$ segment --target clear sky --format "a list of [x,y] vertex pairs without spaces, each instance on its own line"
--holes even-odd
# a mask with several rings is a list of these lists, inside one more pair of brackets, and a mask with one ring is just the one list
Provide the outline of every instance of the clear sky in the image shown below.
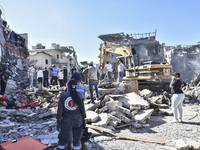
[[40,42],[48,48],[50,47],[51,43],[56,43],[62,46],[73,46],[77,53],[79,61],[93,61],[97,63],[99,62],[98,56],[100,52],[99,49],[99,45],[101,41],[97,36],[102,34],[106,34],[124,32],[125,34],[136,33],[153,32],[157,28],[157,35],[156,39],[162,43],[164,42],[167,46],[180,45],[178,44],[187,45],[193,45],[200,41],[200,0],[0,0],[0,3],[3,8],[3,14],[2,18],[6,20],[12,29],[18,33],[28,33],[29,38],[30,48]]

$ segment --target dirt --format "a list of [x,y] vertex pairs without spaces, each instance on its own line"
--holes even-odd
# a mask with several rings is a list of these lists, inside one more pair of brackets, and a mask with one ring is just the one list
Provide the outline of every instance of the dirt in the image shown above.
[[145,138],[149,137],[148,138],[164,140],[165,144],[164,145],[139,141],[135,141],[122,139],[113,138],[112,140],[108,141],[95,142],[95,141],[87,143],[88,148],[86,149],[89,150],[143,150],[171,150],[176,149],[175,140],[180,139],[187,143],[188,140],[198,142],[200,145],[200,110],[196,112],[196,109],[200,107],[199,105],[192,105],[188,104],[183,106],[183,123],[172,123],[169,121],[173,120],[173,116],[151,116],[149,123],[150,126],[137,129],[132,128],[130,127],[124,128],[120,130],[115,130],[115,132],[120,133],[124,133],[128,135],[132,135]]

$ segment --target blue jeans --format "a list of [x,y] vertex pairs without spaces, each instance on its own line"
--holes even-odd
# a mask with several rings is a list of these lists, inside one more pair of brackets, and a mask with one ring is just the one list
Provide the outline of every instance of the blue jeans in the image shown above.
[[124,72],[118,72],[118,81],[121,82],[122,82],[122,80]]
[[109,82],[112,82],[112,72],[109,72],[108,70],[108,76]]
[[98,89],[97,85],[98,87],[98,82],[96,83],[92,83],[94,82],[89,81],[89,89],[90,93],[91,101],[94,102],[93,93],[93,86],[94,84],[96,95],[97,99],[98,97]]
[[33,75],[29,75],[30,87],[32,87],[33,83]]

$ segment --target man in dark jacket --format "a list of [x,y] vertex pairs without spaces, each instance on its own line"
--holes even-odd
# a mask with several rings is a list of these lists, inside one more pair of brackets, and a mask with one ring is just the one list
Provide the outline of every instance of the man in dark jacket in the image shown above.
[[68,91],[63,93],[60,98],[58,105],[57,116],[57,130],[60,131],[59,136],[58,135],[59,140],[57,148],[57,150],[64,150],[65,148],[66,143],[67,145],[67,150],[71,150],[71,143],[73,140],[73,149],[80,150],[81,146],[81,142],[82,132],[83,121],[86,116],[82,95],[78,92],[77,91],[77,82],[74,78],[69,81],[68,87]]
[[5,69],[4,67],[3,72],[1,75],[1,90],[0,94],[3,95],[4,95],[6,87],[7,81],[9,76],[8,75],[8,71],[6,67]]
[[48,78],[49,80],[49,70],[48,72],[47,67],[45,67],[45,70],[43,72],[43,79],[44,77],[43,81],[43,85],[44,87],[48,87],[49,85]]

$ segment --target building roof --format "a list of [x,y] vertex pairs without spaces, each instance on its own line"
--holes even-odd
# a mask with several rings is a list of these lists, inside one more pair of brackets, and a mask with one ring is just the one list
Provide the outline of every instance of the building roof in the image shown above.
[[47,55],[51,57],[53,56],[43,51],[35,51],[33,52],[29,52],[30,57],[31,56],[34,56],[39,54],[42,53]]

